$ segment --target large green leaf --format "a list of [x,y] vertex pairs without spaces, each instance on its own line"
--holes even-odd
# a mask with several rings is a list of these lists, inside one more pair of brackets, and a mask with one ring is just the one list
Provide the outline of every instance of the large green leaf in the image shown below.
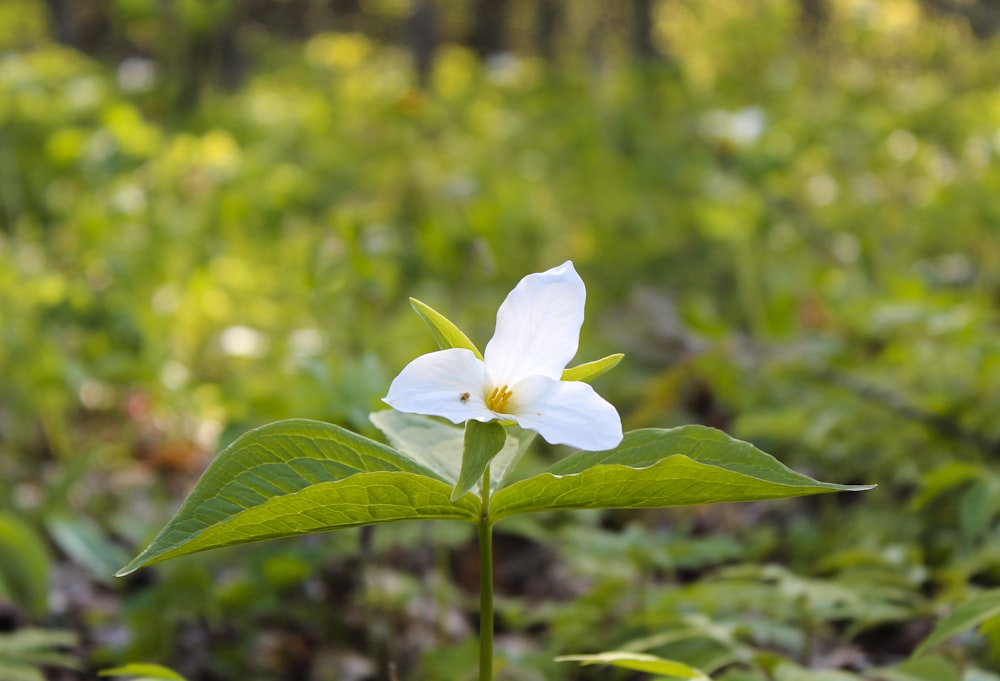
[[141,554],[118,572],[119,577],[151,563],[204,550],[266,539],[328,531],[340,528],[413,519],[458,519],[476,522],[480,510],[478,500],[471,494],[451,503],[451,485],[434,472],[392,448],[330,424],[304,420],[288,420],[264,426],[240,437],[213,461],[173,519]]
[[651,429],[629,432],[617,448],[603,452],[578,452],[539,474],[498,491],[493,498],[492,507],[495,520],[516,514],[552,509],[589,508],[642,508],[770,499],[839,491],[861,491],[872,486],[840,485],[820,482],[789,469],[772,457],[749,444],[732,438],[720,431],[702,426],[686,426],[667,430]]

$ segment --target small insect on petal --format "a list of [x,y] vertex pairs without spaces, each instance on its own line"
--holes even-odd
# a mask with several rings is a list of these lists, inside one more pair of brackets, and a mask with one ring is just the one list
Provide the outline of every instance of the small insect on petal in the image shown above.
[[467,403],[470,397],[470,393],[468,392],[465,392],[461,393],[459,398],[462,403]]

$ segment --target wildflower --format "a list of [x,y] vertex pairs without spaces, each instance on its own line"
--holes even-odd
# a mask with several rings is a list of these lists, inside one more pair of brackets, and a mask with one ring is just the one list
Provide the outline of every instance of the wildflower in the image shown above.
[[585,285],[569,261],[555,268],[523,277],[499,308],[494,336],[488,343],[482,360],[469,349],[453,348],[422,355],[408,364],[392,382],[384,401],[398,411],[443,417],[457,424],[472,420],[513,422],[523,428],[535,431],[551,444],[564,444],[595,452],[616,447],[622,440],[621,420],[615,408],[584,382],[560,380],[564,370],[577,351],[579,333],[584,319]]

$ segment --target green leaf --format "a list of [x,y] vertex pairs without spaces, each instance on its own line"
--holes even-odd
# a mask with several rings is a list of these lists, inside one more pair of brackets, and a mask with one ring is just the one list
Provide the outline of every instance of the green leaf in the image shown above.
[[982,466],[958,461],[946,464],[923,476],[921,483],[921,489],[911,503],[911,508],[918,510],[931,504],[943,495],[953,493],[959,487],[970,481],[978,480],[989,474]]
[[46,681],[46,677],[38,667],[25,663],[0,658],[0,681]]
[[99,676],[126,676],[141,677],[134,681],[186,681],[181,675],[166,667],[157,664],[137,663],[126,664],[126,665],[110,669],[103,670],[99,672]]
[[173,519],[134,560],[117,572],[118,577],[155,562],[200,551],[266,539],[329,531],[341,528],[414,519],[456,519],[476,522],[480,511],[478,501],[471,494],[453,503],[449,497],[453,486],[427,468],[394,449],[334,425],[305,420],[288,420],[261,427],[240,437],[213,461]]
[[973,599],[955,608],[952,613],[940,621],[928,637],[914,650],[913,657],[917,657],[931,647],[940,643],[958,633],[976,626],[995,616],[1000,616],[1000,589],[993,589],[976,595]]
[[40,615],[46,612],[49,586],[50,562],[49,554],[42,540],[33,528],[21,519],[10,513],[0,513],[0,594],[5,594],[33,615]]
[[43,666],[60,666],[74,669],[79,666],[75,657],[59,650],[77,645],[78,637],[74,632],[65,630],[51,630],[27,628],[0,635],[0,681],[42,680],[46,678],[39,668]]
[[852,673],[835,670],[817,670],[807,669],[792,663],[786,662],[777,667],[773,673],[774,681],[864,681],[862,677]]
[[437,344],[441,349],[462,348],[472,351],[478,359],[483,360],[482,355],[473,342],[452,322],[443,315],[424,303],[414,298],[410,298],[411,306],[429,328]]
[[678,642],[702,639],[716,644],[726,651],[726,663],[742,660],[742,662],[754,658],[755,650],[750,646],[746,645],[740,641],[738,632],[741,628],[741,624],[715,620],[700,614],[688,614],[680,616],[678,625],[662,632],[627,642],[621,646],[621,650],[639,652],[674,644]]
[[443,480],[453,485],[457,482],[461,466],[464,436],[464,428],[449,424],[424,416],[400,412],[395,410],[388,409],[369,414],[369,418],[374,425],[385,434],[391,445],[417,463],[429,469]]
[[580,452],[565,459],[539,474],[500,490],[494,495],[492,505],[495,520],[516,514],[554,509],[589,508],[642,508],[770,499],[839,491],[861,491],[873,486],[841,485],[819,482],[789,469],[772,457],[749,444],[732,438],[718,430],[701,426],[685,426],[668,430],[650,429],[629,432],[617,448],[603,452]]
[[870,673],[874,679],[881,681],[959,681],[959,674],[952,663],[939,656],[927,656],[908,660],[892,667],[873,670]]
[[54,514],[46,518],[45,525],[52,539],[73,562],[87,571],[92,578],[99,582],[109,584],[115,569],[128,559],[126,552],[108,536],[107,532],[93,519],[84,515]]
[[964,671],[961,681],[1000,681],[1000,675],[997,674],[978,667],[967,667]]
[[[393,410],[384,410],[370,414],[370,419],[375,426],[386,435],[391,445],[419,464],[425,466],[452,485],[457,483],[461,467],[464,444],[464,428],[425,416],[405,413]],[[535,432],[514,426],[506,427],[507,435],[503,448],[493,460],[491,467],[491,488],[495,490],[502,486],[536,436]]]
[[619,364],[624,357],[623,353],[617,353],[605,357],[601,359],[565,369],[561,377],[562,381],[589,381],[609,371]]
[[476,420],[466,421],[461,469],[460,474],[451,495],[452,500],[458,499],[472,489],[481,478],[492,460],[501,450],[505,444],[506,434],[504,427],[500,423],[493,421],[484,423]]
[[503,449],[496,455],[491,464],[491,490],[495,490],[502,488],[532,442],[537,436],[536,432],[515,426],[505,426],[506,438]]
[[710,681],[709,677],[702,672],[680,662],[669,660],[648,654],[623,651],[610,651],[597,654],[585,655],[569,655],[555,658],[557,662],[579,662],[583,665],[606,665],[631,670],[663,675],[676,679],[699,681]]

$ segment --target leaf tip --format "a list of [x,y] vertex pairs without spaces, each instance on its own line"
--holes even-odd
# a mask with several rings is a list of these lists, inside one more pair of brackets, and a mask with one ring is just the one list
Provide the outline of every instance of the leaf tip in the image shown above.
[[843,485],[845,491],[856,492],[869,491],[878,487],[878,484],[858,484],[856,485]]
[[113,573],[113,577],[118,578],[125,577],[136,571],[139,567],[131,563],[129,563]]
[[589,381],[600,376],[616,367],[624,357],[624,353],[616,353],[597,360],[565,369],[560,380],[569,381]]

